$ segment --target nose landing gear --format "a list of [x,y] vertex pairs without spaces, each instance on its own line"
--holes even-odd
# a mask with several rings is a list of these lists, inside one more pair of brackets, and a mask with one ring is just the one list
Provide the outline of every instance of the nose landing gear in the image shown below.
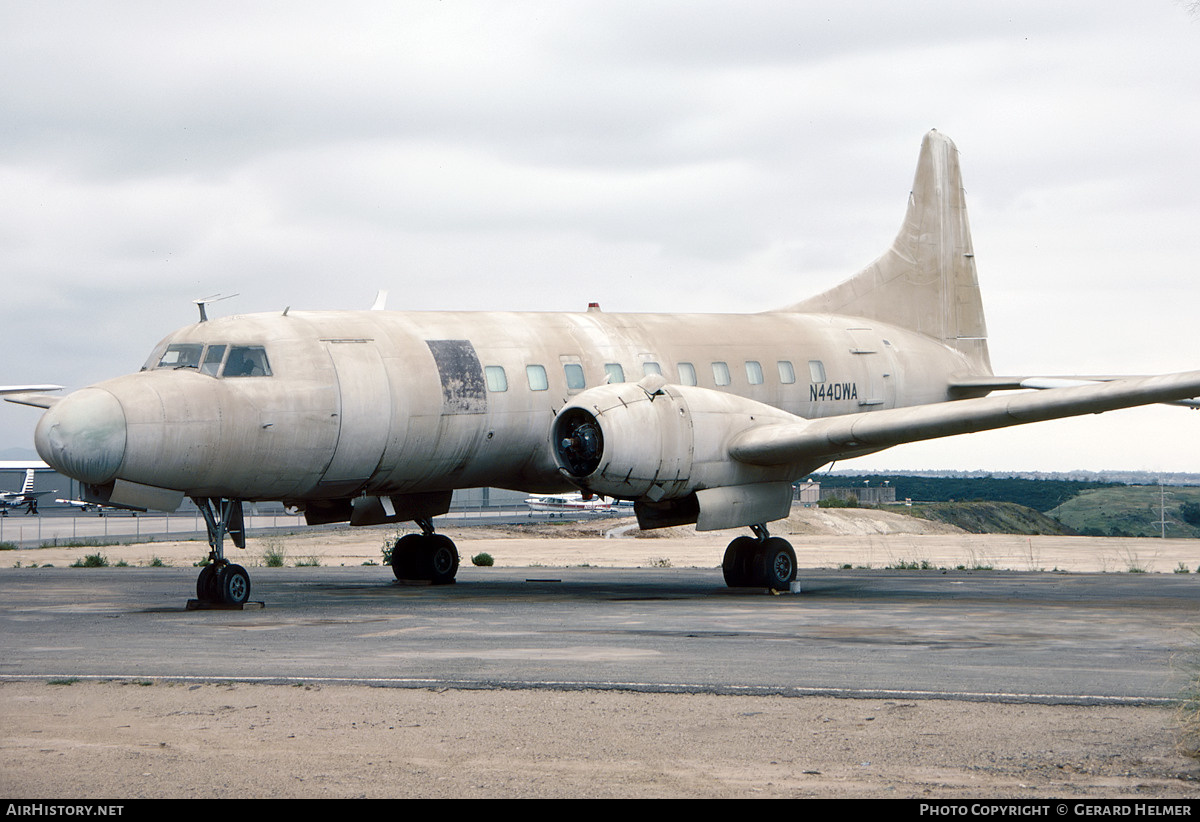
[[196,585],[197,602],[200,607],[223,606],[241,607],[248,602],[251,588],[249,575],[243,567],[229,562],[224,555],[224,539],[227,534],[238,548],[245,548],[244,518],[240,500],[192,498],[205,520],[210,549],[209,562],[200,572]]
[[202,569],[198,578],[196,588],[198,601],[210,604],[243,605],[249,600],[250,582],[248,573],[242,566],[230,563],[213,561]]

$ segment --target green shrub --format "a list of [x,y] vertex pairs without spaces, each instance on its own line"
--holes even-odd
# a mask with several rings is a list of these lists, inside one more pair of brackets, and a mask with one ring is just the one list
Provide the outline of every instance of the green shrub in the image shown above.
[[263,560],[266,567],[284,567],[286,556],[283,548],[279,541],[272,539],[265,540],[265,547],[263,555]]

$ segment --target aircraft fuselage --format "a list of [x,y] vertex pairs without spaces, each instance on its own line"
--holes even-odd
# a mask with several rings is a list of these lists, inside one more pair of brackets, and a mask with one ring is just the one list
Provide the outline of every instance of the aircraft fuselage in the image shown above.
[[[184,327],[158,344],[143,371],[87,387],[47,411],[37,436],[60,462],[71,466],[69,438],[107,439],[111,447],[86,453],[91,464],[73,465],[76,475],[95,486],[120,480],[202,496],[293,502],[488,486],[546,493],[574,489],[557,468],[548,435],[553,416],[576,395],[600,384],[637,381],[648,373],[661,373],[669,382],[710,388],[754,400],[807,419],[946,400],[949,374],[967,370],[961,354],[922,335],[878,322],[837,316],[767,313],[748,315],[609,314],[593,310],[575,313],[334,311],[261,314],[217,319]],[[270,373],[232,374],[233,348],[261,348]],[[89,393],[87,431],[74,431],[70,408]],[[191,346],[192,364],[162,363],[167,351]]]

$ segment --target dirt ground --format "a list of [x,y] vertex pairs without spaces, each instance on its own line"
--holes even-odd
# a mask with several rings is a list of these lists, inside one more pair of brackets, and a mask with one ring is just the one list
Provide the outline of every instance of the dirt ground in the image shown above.
[[[0,794],[33,798],[244,797],[610,797],[1143,798],[1200,799],[1200,765],[1179,753],[1180,725],[1173,708],[1017,705],[929,700],[869,700],[591,692],[420,690],[353,687],[79,681],[71,683],[0,682]],[[970,535],[877,512],[801,513],[772,531],[793,536],[802,568],[920,563],[1005,569],[1167,573],[1200,565],[1200,541]],[[450,529],[465,559],[487,551],[498,565],[717,566],[729,536],[678,529],[656,536],[635,537],[619,520],[579,525]],[[388,529],[343,530],[255,536],[237,562],[263,565],[266,552],[284,553],[287,565],[315,560],[324,566],[378,562]],[[204,555],[204,545],[193,542],[3,552],[0,563],[62,567],[97,550],[113,563],[185,565]]]
[[[846,565],[873,568],[926,563],[936,567],[1089,572],[1173,572],[1185,569],[1200,574],[1200,540],[970,534],[952,526],[874,509],[811,509],[796,509],[789,519],[771,524],[771,534],[787,537],[795,547],[800,568],[834,568]],[[737,532],[697,532],[691,527],[639,532],[633,519],[600,519],[587,522],[538,522],[501,526],[439,526],[438,530],[456,540],[464,564],[479,553],[489,553],[497,566],[598,567],[719,567],[726,544]],[[383,546],[412,528],[406,527],[307,529],[251,534],[245,550],[227,547],[229,559],[248,567],[266,565],[268,553],[282,555],[284,564],[313,563],[328,566],[381,563]],[[193,540],[85,547],[33,548],[0,552],[0,563],[6,567],[38,565],[66,566],[100,552],[110,563],[191,565],[208,554],[205,542]]]
[[1200,798],[1200,767],[1175,752],[1176,726],[1170,709],[989,704],[928,700],[854,700],[594,692],[417,690],[352,687],[77,682],[70,684],[0,683],[0,794],[30,798],[269,797],[608,797],[1063,798],[1067,797]]

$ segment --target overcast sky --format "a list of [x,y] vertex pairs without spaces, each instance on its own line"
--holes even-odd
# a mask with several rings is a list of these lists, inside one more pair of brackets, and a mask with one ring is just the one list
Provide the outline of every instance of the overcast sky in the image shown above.
[[[52,382],[75,388],[137,369],[159,338],[196,318],[195,298],[238,292],[212,313],[366,307],[386,288],[391,309],[581,310],[595,300],[608,312],[759,311],[792,303],[851,276],[885,249],[900,225],[923,133],[937,127],[959,146],[995,369],[1002,374],[1160,373],[1200,368],[1200,18],[1178,0],[1053,2],[741,2],[389,0],[385,2],[47,2],[0,3],[0,302],[1,384]],[[837,467],[915,469],[1200,471],[1200,412],[1156,407],[907,446]],[[0,449],[30,447],[38,410],[0,403]]]

